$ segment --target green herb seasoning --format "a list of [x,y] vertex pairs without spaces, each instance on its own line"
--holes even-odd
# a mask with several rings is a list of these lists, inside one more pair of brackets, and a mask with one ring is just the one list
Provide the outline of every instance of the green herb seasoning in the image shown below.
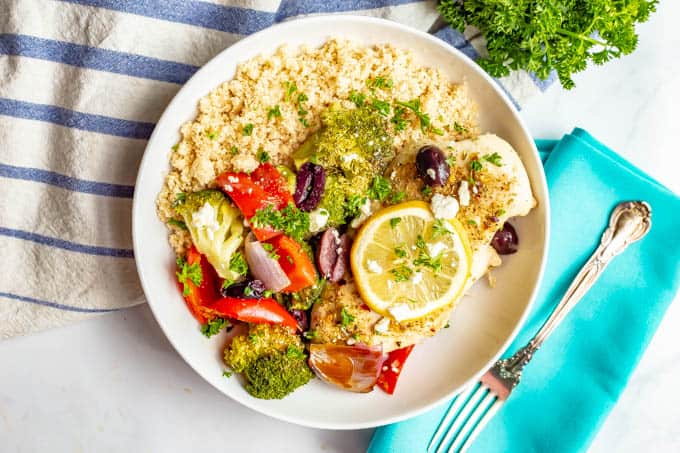
[[282,231],[287,235],[299,242],[303,241],[305,236],[309,230],[309,214],[298,209],[292,203],[280,210],[275,210],[270,204],[264,208],[256,211],[255,215],[250,219],[250,223],[257,228],[263,228],[270,227],[275,230]]
[[261,148],[258,150],[257,157],[258,161],[262,163],[265,163],[270,161],[270,156],[265,150]]
[[400,217],[396,217],[391,219],[390,219],[389,223],[390,223],[391,228],[395,228],[401,221],[401,219]]
[[254,128],[254,125],[251,123],[247,123],[243,128],[243,135],[246,136],[251,136]]
[[370,88],[374,88],[387,89],[393,87],[393,82],[391,78],[387,78],[382,76],[378,76],[374,78],[368,80],[367,84]]
[[199,263],[196,263],[189,265],[184,258],[178,257],[176,261],[178,271],[175,272],[178,280],[183,286],[183,295],[186,296],[191,294],[191,289],[188,283],[190,280],[195,286],[200,286],[203,278],[202,274],[202,270]]
[[479,160],[475,159],[470,162],[470,169],[475,172],[480,171],[481,171],[483,167],[481,162]]
[[185,222],[181,220],[175,219],[172,219],[168,220],[168,224],[169,224],[184,230],[187,230],[187,226]]
[[500,155],[496,152],[495,152],[491,154],[487,154],[482,157],[484,160],[494,165],[499,167],[502,166],[502,159]]
[[390,271],[394,276],[395,282],[403,282],[409,280],[414,273],[413,269],[405,265],[401,265],[396,267]]
[[394,112],[393,116],[390,121],[393,123],[396,131],[402,131],[406,129],[407,121],[404,117],[406,110],[400,106],[394,107]]
[[353,323],[355,319],[355,317],[348,312],[345,307],[343,307],[340,313],[341,317],[341,326],[346,327]]
[[229,268],[231,271],[239,275],[245,276],[248,271],[248,266],[244,256],[239,250],[232,255],[230,259]]
[[289,81],[285,81],[284,83],[283,81],[284,91],[284,98],[286,101],[290,101],[292,99],[292,95],[297,91],[297,87],[295,83],[296,82]]
[[231,156],[232,155],[237,155],[239,152],[239,148],[234,145],[232,145],[230,149]]
[[368,191],[369,198],[380,201],[385,201],[392,191],[390,181],[383,177],[378,175],[374,177],[369,188],[369,193]]
[[217,334],[224,328],[229,326],[230,324],[228,320],[218,317],[209,321],[201,326],[201,331],[203,335],[209,338]]
[[366,98],[365,94],[356,91],[352,91],[349,96],[349,100],[355,104],[358,108],[364,106]]
[[279,105],[275,105],[268,110],[267,115],[268,120],[270,120],[273,118],[278,118],[282,116]]
[[460,134],[464,134],[468,133],[468,129],[457,122],[455,122],[454,121],[453,128],[455,132]]
[[390,112],[390,105],[388,101],[381,100],[374,97],[371,101],[371,107],[374,109],[383,116],[388,116]]

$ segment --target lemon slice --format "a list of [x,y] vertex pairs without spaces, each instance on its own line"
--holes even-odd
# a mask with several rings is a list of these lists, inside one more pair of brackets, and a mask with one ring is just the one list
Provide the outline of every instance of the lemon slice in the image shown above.
[[379,211],[366,221],[358,233],[351,250],[351,267],[358,290],[364,302],[372,309],[399,322],[422,318],[441,307],[454,302],[461,296],[466,283],[470,276],[471,260],[471,251],[464,227],[455,219],[443,220],[435,219],[427,203],[420,201],[411,201],[389,207]]

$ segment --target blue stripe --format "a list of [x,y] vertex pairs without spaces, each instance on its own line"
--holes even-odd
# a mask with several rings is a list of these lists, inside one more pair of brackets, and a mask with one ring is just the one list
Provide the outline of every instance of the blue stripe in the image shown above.
[[133,258],[133,251],[129,249],[121,249],[93,246],[80,244],[64,240],[21,230],[0,227],[0,235],[16,238],[70,251],[93,255],[106,256],[128,258]]
[[128,198],[133,198],[134,186],[123,185],[104,183],[79,179],[71,177],[54,172],[35,168],[25,167],[18,167],[4,164],[0,164],[0,177],[18,179],[39,182],[59,187],[67,190],[111,197]]
[[457,49],[472,59],[475,60],[480,56],[468,40],[466,40],[463,34],[449,26],[445,26],[433,34],[435,36],[441,39]]
[[529,72],[529,74],[532,79],[537,87],[543,92],[547,90],[547,88],[551,86],[557,79],[557,72],[554,70],[552,70],[546,79],[540,79],[534,72]]
[[179,84],[185,83],[199,68],[195,66],[138,55],[86,46],[60,41],[46,39],[23,35],[9,34],[0,34],[0,54],[35,58],[62,63],[74,66],[167,82]]
[[275,15],[271,13],[244,8],[225,6],[192,0],[60,0],[66,2],[109,9],[173,22],[177,22],[237,34],[250,34],[266,28],[274,23]]
[[300,15],[318,13],[330,13],[373,9],[415,3],[420,3],[426,0],[348,0],[340,1],[318,0],[307,0],[303,1],[295,0],[282,0],[276,15],[276,22],[280,21],[286,18]]
[[0,292],[0,297],[21,301],[62,310],[75,312],[88,313],[105,313],[118,311],[121,309],[106,309],[84,308],[66,305],[57,303],[14,294],[5,292]]
[[38,104],[10,99],[0,98],[0,115],[48,122],[68,127],[122,137],[138,139],[149,139],[155,125],[153,123],[132,121],[99,115],[79,112],[52,105]]

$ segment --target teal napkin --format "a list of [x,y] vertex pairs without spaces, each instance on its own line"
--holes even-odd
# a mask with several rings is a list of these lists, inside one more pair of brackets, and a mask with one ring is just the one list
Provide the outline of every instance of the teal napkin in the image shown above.
[[[581,129],[576,129],[558,141],[537,141],[544,162],[551,202],[551,243],[545,275],[540,291],[526,324],[505,355],[509,355],[529,340],[556,305],[580,267],[596,247],[611,210],[619,201],[643,199],[652,206],[652,227],[647,236],[630,247],[613,261],[595,285],[553,334],[525,369],[521,384],[476,440],[470,452],[568,452],[585,451],[619,397],[676,292],[680,281],[680,198],[626,161]],[[369,447],[369,453],[398,452],[423,452],[450,403],[446,403],[425,414],[403,422],[378,428]],[[519,241],[531,241],[526,236]]]

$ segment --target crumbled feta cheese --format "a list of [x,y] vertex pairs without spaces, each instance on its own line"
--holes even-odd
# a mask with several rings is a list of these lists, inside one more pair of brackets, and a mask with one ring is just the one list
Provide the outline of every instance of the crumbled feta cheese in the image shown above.
[[243,226],[247,228],[250,227],[250,224],[248,220],[244,218],[243,221]]
[[410,314],[410,310],[407,304],[402,303],[398,304],[392,306],[388,308],[388,311],[393,318],[398,322],[407,319]]
[[228,192],[229,192],[233,191],[233,187],[231,185],[227,184],[224,185],[224,190]]
[[435,258],[439,256],[443,251],[447,249],[447,245],[442,242],[437,242],[433,244],[427,244],[428,252],[431,257]]
[[458,192],[459,201],[461,206],[468,206],[470,203],[470,195],[469,186],[468,182],[464,180],[465,181],[461,181]]
[[329,212],[324,209],[316,209],[311,211],[309,215],[309,231],[313,233],[319,232],[326,226],[329,216]]
[[197,228],[205,228],[205,229],[210,240],[213,240],[215,232],[221,227],[217,220],[217,212],[210,203],[207,202],[192,215],[192,225]]
[[227,178],[228,181],[232,183],[238,183],[239,181],[238,177],[237,177],[230,175]]
[[381,274],[383,271],[383,269],[377,261],[372,260],[368,260],[367,263],[367,267],[370,272],[377,274]]
[[426,173],[433,181],[436,177],[436,173],[434,169],[430,168],[426,170]]
[[394,282],[390,279],[387,280],[387,285],[388,289],[392,289],[394,285]]
[[346,155],[344,155],[340,158],[346,163],[351,162],[360,158],[360,156],[355,153],[350,153]]
[[431,200],[431,209],[435,217],[439,219],[450,219],[455,217],[459,209],[459,202],[453,197],[440,194],[434,194]]
[[359,208],[360,215],[353,219],[351,223],[351,227],[357,228],[363,224],[363,222],[369,218],[373,212],[379,208],[380,204],[379,202],[371,202],[368,198]]
[[415,284],[419,284],[423,280],[423,276],[421,272],[415,272],[412,277],[411,280],[412,284],[417,285]]
[[378,333],[383,333],[387,331],[389,327],[390,322],[388,318],[382,317],[374,326],[374,331]]
[[247,194],[250,195],[252,194],[253,190],[252,188],[248,188],[247,190]]
[[356,344],[356,340],[353,338],[349,338],[346,340],[346,344],[350,346],[354,346],[352,345]]

